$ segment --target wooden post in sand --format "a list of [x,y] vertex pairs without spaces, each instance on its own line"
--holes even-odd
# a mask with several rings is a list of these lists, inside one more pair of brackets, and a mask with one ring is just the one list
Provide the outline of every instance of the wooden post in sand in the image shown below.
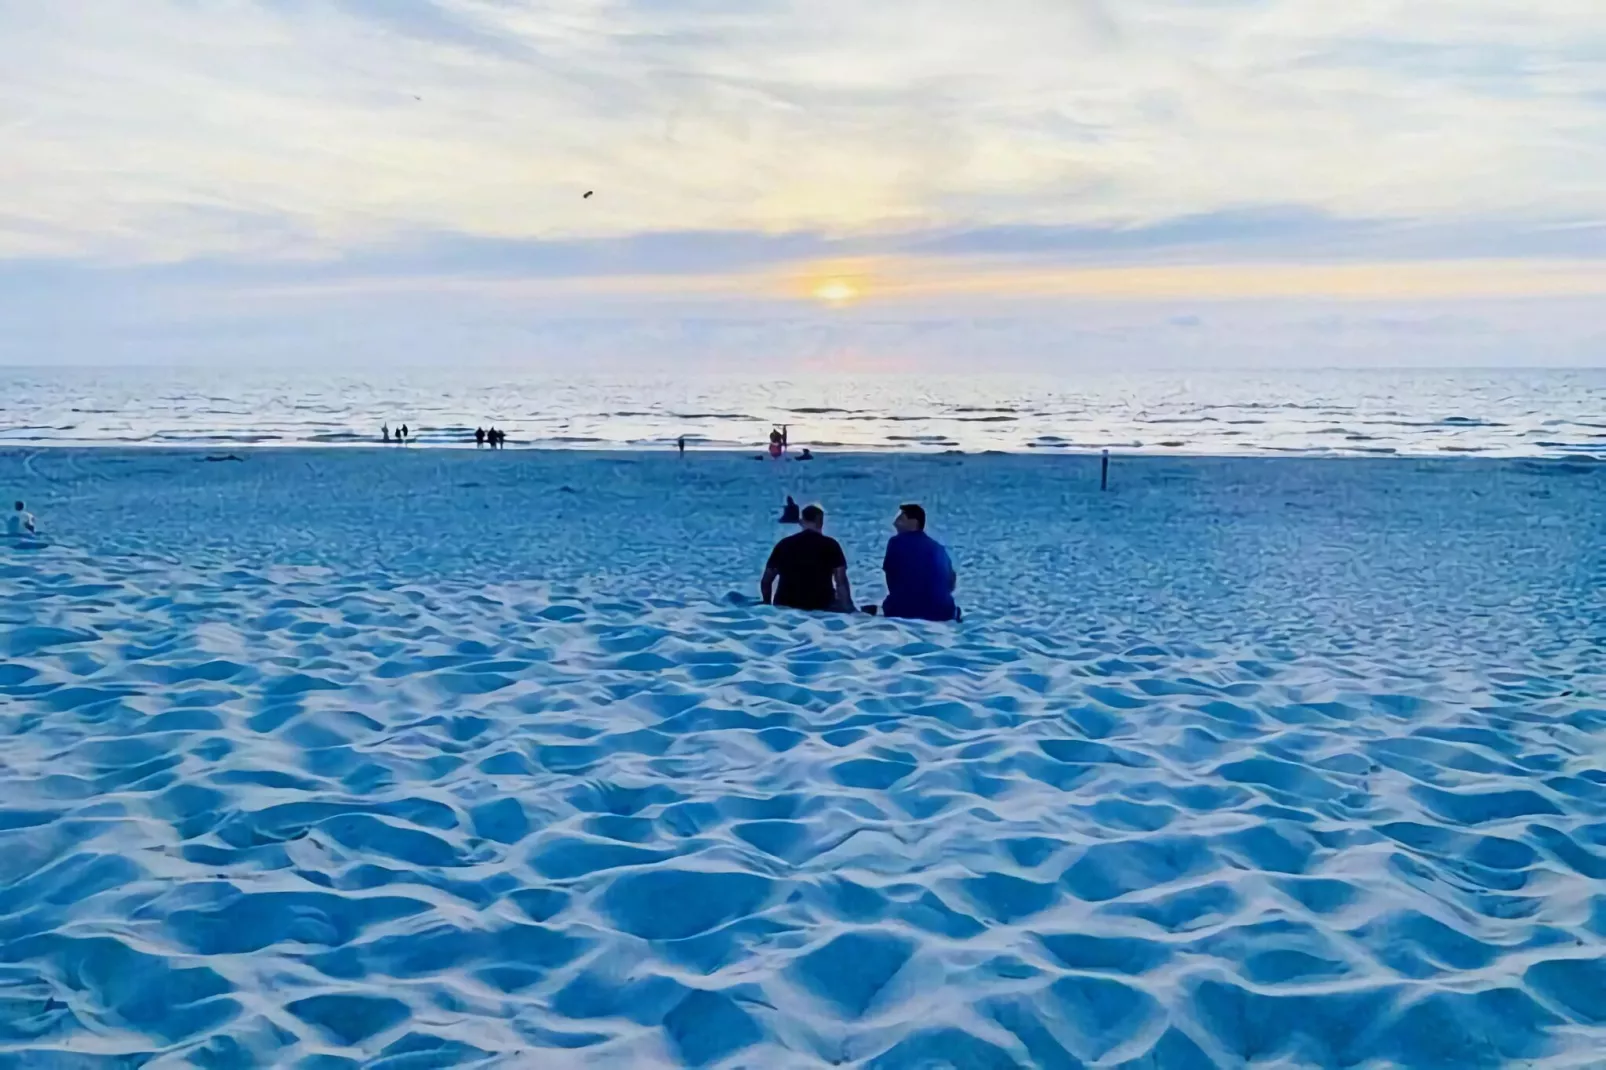
[[1101,471],[1101,491],[1106,491],[1108,486],[1109,464],[1109,450],[1105,448],[1102,452]]

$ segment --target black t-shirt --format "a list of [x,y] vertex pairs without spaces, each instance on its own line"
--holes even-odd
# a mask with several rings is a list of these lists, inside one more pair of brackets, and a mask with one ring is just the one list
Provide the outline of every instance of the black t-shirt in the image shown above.
[[846,567],[846,559],[840,544],[835,540],[818,532],[805,529],[780,541],[774,548],[767,565],[779,574],[779,583],[774,599],[775,605],[804,610],[826,610],[834,607],[836,599],[833,577],[837,569]]

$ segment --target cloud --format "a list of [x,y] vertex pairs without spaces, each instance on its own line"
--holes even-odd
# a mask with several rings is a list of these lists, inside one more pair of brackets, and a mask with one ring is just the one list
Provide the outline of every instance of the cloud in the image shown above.
[[[1078,333],[1098,302],[1147,301],[1151,312],[1120,312],[1094,348],[1146,343],[1225,353],[1221,315],[1178,305],[1278,300],[1263,338],[1306,339],[1287,309],[1336,299],[1400,308],[1456,298],[1532,309],[1533,350],[1574,362],[1599,349],[1602,313],[1588,314],[1606,238],[1606,16],[1597,0],[1211,0],[899,0],[146,0],[77,0],[72,4],[0,2],[0,312],[19,325],[0,360],[102,344],[133,354],[258,351],[228,334],[247,325],[300,351],[332,352],[360,315],[389,317],[360,329],[376,350],[472,331],[498,352],[577,317],[600,349],[738,338],[716,320],[914,354],[1006,337],[1037,354]],[[796,327],[799,293],[823,275],[857,272],[875,282],[867,301]],[[70,321],[77,310],[129,328],[106,337]],[[1436,344],[1492,353],[1465,333],[1429,331]],[[1381,346],[1387,330],[1348,331]]]
[[1111,7],[1087,0],[914,0],[883,6],[848,0],[713,2],[702,0],[235,0],[86,1],[0,6],[0,179],[4,251],[159,260],[204,254],[307,255],[436,230],[493,238],[555,238],[689,230],[815,231],[836,235],[891,229],[1131,225],[1272,205],[1349,218],[1452,220],[1489,214],[1538,219],[1606,219],[1606,192],[1588,176],[1606,172],[1606,21],[1597,4],[1563,0],[1334,4],[1303,0],[1198,5],[1146,0]]

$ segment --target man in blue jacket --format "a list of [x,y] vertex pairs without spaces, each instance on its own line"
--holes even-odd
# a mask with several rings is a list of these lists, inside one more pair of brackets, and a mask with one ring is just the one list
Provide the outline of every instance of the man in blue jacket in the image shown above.
[[957,577],[950,556],[942,545],[925,533],[926,515],[922,506],[910,503],[902,505],[894,523],[897,533],[889,540],[884,561],[888,595],[882,608],[886,617],[941,621],[959,620],[959,611],[953,598]]

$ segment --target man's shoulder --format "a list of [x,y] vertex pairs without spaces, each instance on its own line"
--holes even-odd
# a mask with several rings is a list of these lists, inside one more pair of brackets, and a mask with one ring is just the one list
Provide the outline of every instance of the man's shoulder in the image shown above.
[[834,537],[819,532],[807,531],[799,532],[799,538],[808,537],[802,540],[801,545],[813,548],[811,552],[845,558],[845,554],[841,545]]
[[811,547],[822,547],[837,546],[835,540],[820,533],[804,530],[781,538],[775,545],[776,551],[807,550]]
[[824,553],[830,553],[839,556],[843,554],[841,544],[834,538],[823,533],[807,532],[814,537],[810,541]]

